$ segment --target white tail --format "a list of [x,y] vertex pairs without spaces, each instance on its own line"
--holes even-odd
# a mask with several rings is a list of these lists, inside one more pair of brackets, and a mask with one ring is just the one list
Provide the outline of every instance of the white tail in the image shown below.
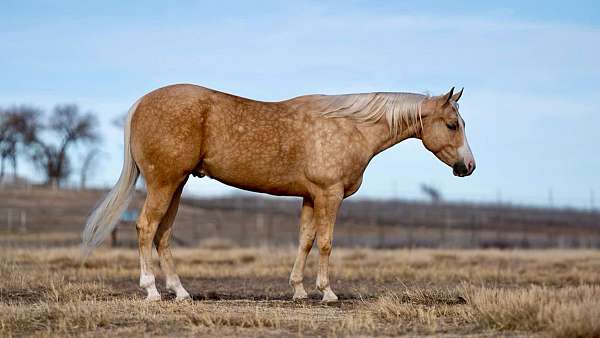
[[134,193],[136,181],[139,176],[139,170],[132,156],[130,142],[130,133],[132,117],[141,99],[139,99],[129,110],[126,123],[124,127],[124,162],[121,174],[117,183],[108,194],[94,210],[89,217],[85,226],[82,237],[82,249],[84,257],[87,257],[92,251],[96,247],[110,234],[115,227],[121,215],[127,207]]

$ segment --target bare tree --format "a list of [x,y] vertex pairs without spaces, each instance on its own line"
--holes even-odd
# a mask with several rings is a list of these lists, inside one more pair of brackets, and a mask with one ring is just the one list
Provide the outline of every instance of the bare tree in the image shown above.
[[71,174],[71,162],[68,151],[72,145],[84,142],[92,142],[100,140],[97,131],[98,124],[97,119],[92,113],[81,113],[77,105],[71,104],[65,105],[57,105],[54,109],[47,126],[48,130],[54,134],[55,138],[59,140],[57,144],[50,142],[45,142],[38,138],[36,141],[37,148],[33,157],[37,165],[45,171],[46,177],[46,183],[57,187]]
[[5,167],[5,161],[8,156],[9,150],[8,152],[9,137],[9,133],[7,119],[7,114],[4,110],[0,110],[0,181],[4,177]]
[[11,151],[10,150],[9,132],[7,120],[8,120],[6,112],[4,110],[0,110],[0,181],[4,177],[5,167],[5,160],[9,155]]
[[28,146],[35,142],[40,126],[39,119],[41,115],[40,110],[29,106],[22,105],[20,106],[14,106],[4,110],[0,111],[0,178],[4,177],[5,169],[5,160],[12,162],[13,176],[17,176],[17,160],[19,152],[19,148]]

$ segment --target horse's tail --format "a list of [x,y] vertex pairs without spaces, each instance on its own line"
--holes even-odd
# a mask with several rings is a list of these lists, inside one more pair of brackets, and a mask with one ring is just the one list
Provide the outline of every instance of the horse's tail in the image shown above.
[[130,137],[132,117],[141,99],[130,108],[124,128],[124,162],[121,174],[117,183],[113,188],[94,210],[87,220],[82,236],[82,252],[85,258],[110,234],[115,227],[121,215],[127,207],[133,195],[135,189],[135,185],[140,173],[131,152]]

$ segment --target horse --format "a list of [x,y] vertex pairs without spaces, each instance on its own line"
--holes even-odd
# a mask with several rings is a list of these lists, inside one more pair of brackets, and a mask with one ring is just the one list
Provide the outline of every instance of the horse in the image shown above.
[[83,247],[86,256],[111,232],[132,196],[138,176],[143,175],[147,190],[147,195],[136,225],[139,245],[140,273],[139,286],[146,291],[148,301],[160,300],[151,265],[152,244],[156,246],[161,267],[166,277],[166,288],[175,294],[177,301],[190,298],[176,272],[170,247],[172,226],[178,207],[182,190],[190,175],[209,177],[236,188],[275,195],[301,197],[303,201],[300,216],[298,249],[289,280],[295,301],[308,298],[302,282],[307,254],[316,242],[319,254],[316,287],[322,294],[322,302],[332,302],[338,299],[330,286],[328,271],[334,225],[342,200],[354,194],[361,185],[365,169],[375,155],[406,139],[416,138],[441,161],[451,167],[455,176],[469,176],[475,169],[475,161],[465,135],[465,123],[460,115],[458,102],[464,90],[454,93],[454,87],[446,94],[434,96],[411,93],[387,92],[335,95],[308,95],[277,102],[261,102],[190,84],[177,84],[155,90],[141,97],[129,110],[124,132],[125,143],[123,168],[117,183],[90,216],[83,232]]

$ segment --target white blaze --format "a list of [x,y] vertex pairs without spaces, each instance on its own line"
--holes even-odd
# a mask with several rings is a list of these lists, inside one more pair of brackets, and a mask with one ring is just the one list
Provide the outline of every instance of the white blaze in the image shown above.
[[469,162],[471,162],[473,167],[474,165],[475,167],[475,162],[474,157],[471,150],[466,137],[466,132],[464,126],[464,124],[461,117],[461,119],[459,119],[461,125],[463,129],[463,143],[458,149],[458,154],[460,158],[462,158],[466,166],[468,166]]

